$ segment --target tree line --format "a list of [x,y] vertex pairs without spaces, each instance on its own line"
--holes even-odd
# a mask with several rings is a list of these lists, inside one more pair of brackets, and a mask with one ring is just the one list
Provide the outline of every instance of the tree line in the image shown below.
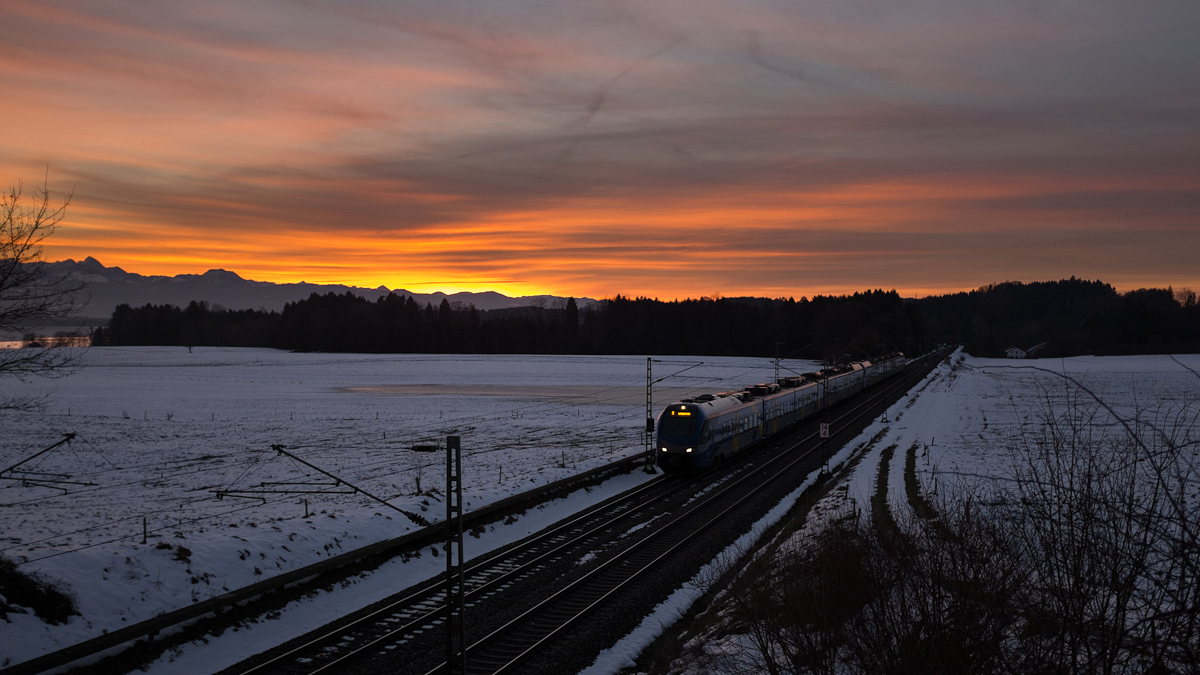
[[148,345],[269,347],[299,351],[397,353],[685,354],[690,355],[794,356],[808,358],[862,357],[893,350],[919,351],[922,338],[914,308],[894,291],[875,290],[846,296],[792,299],[714,298],[665,302],[653,299],[618,296],[582,310],[571,297],[558,306],[486,310],[447,302],[421,305],[410,296],[392,293],[373,302],[350,293],[317,295],[285,305],[281,312],[258,310],[229,310],[193,300],[185,309],[169,305],[117,306],[107,327],[95,331],[95,345]]
[[961,345],[974,356],[1001,357],[1007,347],[1014,346],[1025,349],[1045,343],[1038,356],[1053,358],[1088,354],[1108,355],[1200,352],[1200,310],[1195,292],[1188,289],[1141,289],[1120,293],[1108,283],[1071,278],[1066,280],[1029,283],[1009,282],[987,286],[972,291],[919,299],[917,304],[930,332]]
[[1045,343],[1038,356],[1054,357],[1087,354],[1172,353],[1200,352],[1200,308],[1192,291],[1145,289],[1120,294],[1108,283],[1073,279],[1049,282],[996,284],[968,292],[915,299],[902,299],[895,291],[871,290],[849,295],[806,298],[705,298],[673,301],[617,296],[583,309],[570,297],[558,306],[484,310],[443,300],[438,306],[417,303],[412,296],[393,293],[374,301],[348,293],[317,294],[286,305],[282,311],[230,310],[193,300],[185,309],[169,305],[118,306],[106,328],[96,331],[95,344],[270,347],[298,351],[401,353],[675,354],[680,355],[780,356],[833,360],[866,357],[897,350],[915,354],[941,343],[962,344],[972,355],[999,357],[1009,345],[1025,349]]

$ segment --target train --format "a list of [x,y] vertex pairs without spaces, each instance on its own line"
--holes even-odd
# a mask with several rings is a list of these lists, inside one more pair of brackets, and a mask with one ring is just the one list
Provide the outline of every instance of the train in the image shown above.
[[701,395],[677,401],[665,407],[657,419],[655,451],[657,465],[666,471],[702,470],[709,468],[782,432],[822,410],[881,381],[904,367],[907,362],[903,353],[896,352],[873,361],[859,361],[802,375],[754,385],[741,390]]

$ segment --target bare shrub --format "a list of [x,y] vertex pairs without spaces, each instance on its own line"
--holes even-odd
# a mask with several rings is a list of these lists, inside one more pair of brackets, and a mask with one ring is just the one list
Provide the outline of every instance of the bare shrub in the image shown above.
[[744,628],[754,648],[742,659],[745,672],[790,673],[834,673],[848,624],[867,602],[881,593],[878,570],[872,568],[877,540],[872,532],[863,529],[854,515],[830,521],[809,546],[790,546],[772,555],[759,556],[748,565],[734,585],[730,596],[733,620],[738,628]]
[[13,560],[0,556],[0,619],[7,620],[7,611],[21,611],[18,607],[29,607],[37,617],[52,625],[66,623],[71,617],[79,614],[74,596],[37,574],[21,571]]

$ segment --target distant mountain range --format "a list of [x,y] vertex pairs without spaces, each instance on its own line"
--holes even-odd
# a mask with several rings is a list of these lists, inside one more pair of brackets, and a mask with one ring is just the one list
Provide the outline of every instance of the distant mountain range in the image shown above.
[[[94,320],[91,325],[97,325],[108,319],[117,305],[124,303],[133,306],[169,304],[184,307],[193,300],[217,304],[229,309],[252,309],[281,310],[286,303],[306,298],[313,293],[351,293],[373,300],[393,292],[413,297],[418,303],[439,305],[443,299],[484,310],[537,306],[553,307],[567,300],[558,296],[546,295],[511,297],[495,292],[416,293],[402,289],[372,288],[306,283],[278,283],[248,280],[233,272],[214,268],[202,274],[184,274],[173,276],[148,276],[127,272],[118,267],[106,267],[90,255],[80,263],[70,259],[46,264],[49,270],[55,276],[66,276],[86,282],[90,299],[80,315]],[[594,305],[597,300],[577,297],[576,302],[582,308]]]

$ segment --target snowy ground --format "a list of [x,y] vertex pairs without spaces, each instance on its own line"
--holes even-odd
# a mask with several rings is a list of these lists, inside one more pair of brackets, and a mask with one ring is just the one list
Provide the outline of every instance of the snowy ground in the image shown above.
[[896,444],[896,451],[889,467],[888,494],[892,510],[908,509],[903,482],[904,454],[912,444],[918,444],[918,473],[923,485],[935,490],[966,488],[982,478],[1002,478],[1009,476],[1013,458],[1010,453],[1019,438],[1038,434],[1045,416],[1063,414],[1070,405],[1101,412],[1095,423],[1115,428],[1123,420],[1146,419],[1157,425],[1170,422],[1176,413],[1189,411],[1192,421],[1200,410],[1200,355],[1103,357],[1079,357],[1056,360],[1015,361],[1003,359],[978,359],[960,354],[953,359],[954,367],[942,366],[912,407],[898,412],[894,423],[868,459],[860,464],[850,482],[849,495],[866,509],[878,470],[880,449]]
[[[888,410],[888,422],[876,419],[830,463],[836,469],[851,460],[857,460],[843,482],[815,505],[797,539],[803,539],[826,519],[850,513],[869,514],[884,448],[896,446],[888,469],[888,502],[894,514],[909,510],[903,479],[905,452],[914,445],[918,448],[917,474],[926,489],[969,489],[973,482],[1005,477],[1009,472],[1015,439],[1037,432],[1045,413],[1063,412],[1069,404],[1100,409],[1099,424],[1115,425],[1138,418],[1163,428],[1178,419],[1177,412],[1191,422],[1193,439],[1199,430],[1194,427],[1200,408],[1200,355],[1107,357],[1080,357],[1058,360],[1013,361],[1001,359],[979,359],[957,353]],[[716,657],[751,649],[748,636],[723,631],[718,639],[710,633],[694,638],[690,645]],[[596,663],[632,665],[632,657],[660,631],[651,629],[651,635],[632,635]],[[679,616],[699,593],[695,591],[676,597],[657,610],[665,617]],[[671,671],[679,675],[698,673],[721,674],[722,657],[694,669],[691,663],[675,663]],[[614,667],[597,667],[589,675],[616,672]],[[781,517],[764,519],[757,527],[763,529]],[[789,500],[799,498],[799,489]]]
[[[214,490],[262,490],[262,482],[315,482],[327,480],[269,449],[276,443],[401,508],[438,519],[444,475],[440,458],[409,452],[411,445],[460,434],[464,452],[464,486],[468,510],[642,450],[645,357],[462,356],[292,354],[271,349],[96,348],[85,353],[83,369],[65,379],[5,384],[0,394],[52,393],[50,408],[41,414],[0,412],[0,467],[9,467],[74,432],[76,440],[19,467],[44,485],[0,480],[0,553],[75,593],[83,616],[51,628],[31,615],[10,613],[0,643],[0,668],[93,636],[415,528],[405,517],[359,495],[319,494],[217,499]],[[428,555],[365,579],[348,590],[296,604],[283,620],[227,634],[211,645],[173,655],[153,671],[212,669],[335,616],[436,573],[439,565]],[[655,385],[655,409],[690,392],[728,389],[773,379],[773,365],[765,359],[671,357],[654,364],[654,379],[689,369]],[[519,538],[550,522],[541,510],[468,542],[468,557]],[[559,518],[645,478],[637,473],[548,509]],[[811,363],[788,361],[793,370],[812,370]],[[143,522],[150,535],[143,545]]]
[[[307,495],[313,516],[305,519],[300,496],[216,500],[212,489],[253,489],[264,482],[320,480],[268,449],[276,442],[403,508],[438,518],[443,477],[440,461],[407,451],[410,446],[456,433],[463,437],[465,485],[470,509],[641,450],[645,359],[636,357],[481,357],[327,355],[241,349],[125,348],[90,350],[84,369],[65,379],[6,388],[1,394],[53,390],[52,404],[45,414],[0,413],[0,467],[14,464],[74,431],[77,440],[20,468],[60,474],[95,486],[65,485],[66,491],[0,480],[0,552],[76,593],[83,614],[65,626],[49,627],[30,615],[10,614],[0,642],[0,666],[9,665],[97,634],[415,528],[403,517],[357,495]],[[1093,394],[1124,418],[1197,405],[1200,395],[1200,356],[1080,358],[1018,362],[957,356],[939,368],[845,448],[833,464],[849,461],[856,448],[867,448],[844,484],[817,507],[820,514],[868,509],[882,448],[895,444],[888,485],[893,508],[904,508],[903,453],[914,443],[920,450],[919,470],[926,485],[1004,473],[1012,437],[1036,428],[1040,413],[1075,397],[1088,404]],[[293,604],[278,620],[256,624],[164,657],[151,672],[208,672],[436,573],[442,568],[431,554],[405,563],[395,561],[344,589]],[[656,409],[690,391],[717,391],[773,378],[768,360],[705,358],[705,364],[655,386]],[[469,539],[468,557],[498,547],[645,478],[634,473]],[[629,660],[699,593],[693,588],[679,592],[644,628],[602,656],[592,672],[612,672]],[[686,368],[697,361],[674,357],[655,364],[655,379]],[[790,505],[782,504],[757,527],[765,528]],[[142,545],[143,517],[151,535]]]

